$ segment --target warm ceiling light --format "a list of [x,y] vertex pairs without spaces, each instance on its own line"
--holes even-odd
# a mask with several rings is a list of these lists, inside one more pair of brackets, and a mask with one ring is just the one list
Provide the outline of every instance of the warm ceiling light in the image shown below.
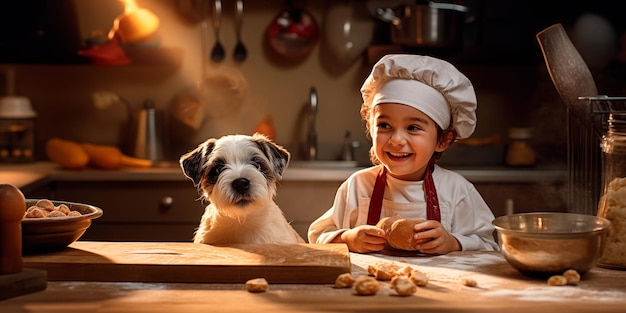
[[113,27],[109,34],[109,38],[112,38],[115,34],[119,35],[122,42],[127,43],[142,42],[149,41],[157,30],[160,22],[157,16],[149,10],[139,7],[134,0],[120,0],[124,5],[124,12],[115,19]]

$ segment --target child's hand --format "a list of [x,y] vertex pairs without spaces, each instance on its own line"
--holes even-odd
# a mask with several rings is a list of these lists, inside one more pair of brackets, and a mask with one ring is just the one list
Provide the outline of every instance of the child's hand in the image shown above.
[[372,225],[361,225],[343,232],[340,237],[340,242],[346,243],[350,251],[354,252],[363,253],[380,251],[384,249],[386,241],[384,231]]
[[453,251],[460,251],[461,247],[457,239],[442,226],[440,222],[433,220],[429,220],[415,225],[415,233],[414,238],[419,242],[415,248],[424,253],[431,254],[446,254]]

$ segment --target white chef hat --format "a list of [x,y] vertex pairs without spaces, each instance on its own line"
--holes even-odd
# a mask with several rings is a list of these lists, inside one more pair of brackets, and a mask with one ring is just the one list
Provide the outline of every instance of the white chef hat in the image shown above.
[[476,114],[477,100],[472,84],[468,78],[448,62],[432,57],[417,55],[391,54],[383,57],[375,64],[369,76],[365,81],[361,89],[363,101],[371,107],[381,103],[400,103],[416,108],[428,116],[443,129],[447,129],[451,125],[456,130],[458,139],[469,138],[474,131],[476,123]]

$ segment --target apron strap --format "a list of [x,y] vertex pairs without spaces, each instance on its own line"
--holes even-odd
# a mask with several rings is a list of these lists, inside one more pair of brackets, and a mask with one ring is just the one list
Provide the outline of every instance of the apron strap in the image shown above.
[[427,209],[427,220],[435,220],[441,222],[440,208],[439,206],[438,197],[432,174],[434,167],[434,159],[431,159],[425,173],[424,181],[423,185],[426,203]]
[[[368,213],[367,224],[370,225],[376,225],[380,219],[386,183],[386,168],[382,166],[377,176],[370,201]],[[424,183],[423,182],[427,211],[427,219],[441,222],[440,210],[437,193],[432,176],[432,171],[434,168],[434,161],[432,158],[425,172]]]
[[382,166],[377,176],[371,198],[369,205],[368,215],[367,222],[368,225],[376,225],[380,219],[384,194],[384,192],[386,185],[386,167]]

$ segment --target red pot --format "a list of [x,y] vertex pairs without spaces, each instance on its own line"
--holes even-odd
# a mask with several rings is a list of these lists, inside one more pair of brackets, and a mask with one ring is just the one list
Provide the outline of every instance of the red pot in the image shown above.
[[309,55],[318,42],[320,37],[318,24],[314,17],[308,11],[301,9],[286,9],[276,15],[268,27],[267,34],[268,40],[273,51],[279,55],[288,58],[303,58]]

